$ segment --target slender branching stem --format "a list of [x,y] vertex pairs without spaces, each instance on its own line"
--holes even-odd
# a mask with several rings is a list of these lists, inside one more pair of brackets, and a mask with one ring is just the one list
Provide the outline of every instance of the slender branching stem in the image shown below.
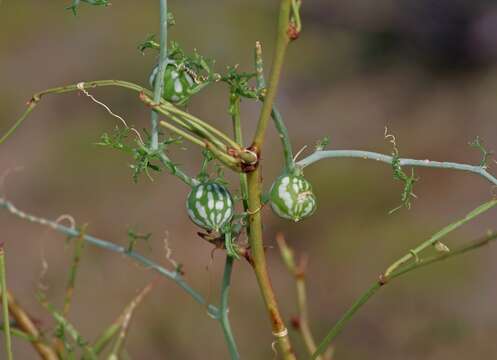
[[[234,262],[235,259],[232,256],[226,255],[226,259],[223,276],[221,287],[221,300],[219,310],[219,320],[223,331],[230,355],[232,360],[237,360],[240,358],[234,336],[231,327],[229,319],[229,293]],[[233,119],[233,125],[235,141],[240,145],[243,146],[242,132],[240,118],[240,113],[239,98],[237,98],[233,107],[234,111],[232,115]],[[248,206],[246,198],[247,194],[246,185],[246,176],[244,173],[240,173],[240,183],[244,209]]]
[[[317,359],[317,357],[325,351],[329,343],[333,341],[341,332],[343,329],[360,308],[368,302],[370,298],[374,296],[382,286],[388,284],[381,280],[377,280],[359,297],[334,326],[321,342],[312,357],[312,359]],[[457,249],[454,249],[447,253],[440,255],[431,257],[409,265],[394,272],[390,277],[391,280],[428,265],[461,255],[471,251],[476,250],[488,244],[497,239],[497,232],[490,232],[487,235],[479,239]]]
[[[328,333],[318,346],[316,351],[311,358],[315,359],[326,350],[328,346],[340,333],[344,327],[361,307],[384,285],[388,283],[392,279],[423,266],[465,253],[478,248],[497,238],[497,232],[490,232],[483,238],[462,247],[458,249],[432,258],[425,259],[419,258],[419,252],[436,243],[443,237],[477,216],[497,205],[497,200],[492,200],[480,206],[471,212],[464,218],[445,227],[427,240],[423,242],[409,253],[409,256],[405,256],[393,263],[365,293],[358,298]],[[416,261],[408,265],[407,262],[415,257]]]
[[[295,162],[293,156],[293,152],[288,131],[288,130],[279,111],[274,103],[271,114],[271,115],[282,144],[285,164],[287,171],[292,172],[295,167]],[[256,76],[257,88],[262,95],[266,86],[262,53],[262,46],[260,42],[256,42],[255,53],[255,60]],[[260,98],[264,101],[264,95]]]
[[191,187],[198,185],[198,180],[189,176],[180,169],[164,152],[159,153],[159,158],[161,162],[168,171],[173,175],[177,177],[187,185]]
[[[193,115],[183,111],[167,103],[168,104],[160,104],[164,109],[177,114],[177,115],[181,116],[186,120],[203,128],[226,143],[230,147],[240,153],[240,157],[244,154],[241,147],[236,142],[223,132],[206,122],[198,118]],[[256,159],[248,158],[248,161],[253,161]]]
[[26,109],[22,115],[14,124],[0,139],[0,144],[2,144],[10,135],[16,131],[18,127],[22,124],[34,109],[37,105],[37,101],[35,101],[31,100],[28,104],[28,105]]
[[4,249],[3,244],[0,243],[0,294],[2,294],[1,301],[2,299],[2,304],[3,324],[4,328],[5,350],[6,356],[8,360],[13,360],[12,344],[10,324],[10,320],[8,302],[8,296],[4,296],[7,294],[6,265],[5,264],[5,253]]
[[226,259],[223,276],[221,290],[221,298],[219,310],[219,319],[226,341],[230,355],[231,360],[239,360],[240,358],[237,348],[236,342],[232,331],[229,319],[229,292],[230,288],[232,271],[233,269],[234,257],[226,255]]
[[[309,156],[297,162],[297,167],[304,168],[320,160],[331,158],[356,158],[374,160],[392,165],[394,157],[387,155],[368,151],[350,150],[321,150],[315,152]],[[473,165],[450,162],[442,162],[427,160],[420,160],[404,158],[398,159],[400,166],[422,167],[448,169],[463,171],[477,174],[483,177],[493,184],[497,186],[497,178],[488,172],[486,166]]]
[[[83,237],[85,233],[87,225],[85,223],[80,230],[80,235],[74,242],[74,250],[70,269],[65,291],[64,301],[62,315],[65,319],[68,317],[73,299],[75,286],[81,258],[85,243],[85,241]],[[63,355],[60,357],[65,357],[64,349],[64,343],[61,338],[55,337],[53,343],[53,347],[56,349],[57,353]]]
[[419,262],[419,254],[427,248],[433,246],[452,231],[454,231],[473,219],[497,205],[497,200],[492,200],[483,204],[472,211],[463,218],[445,227],[436,233],[431,237],[413,249],[412,249],[405,255],[388,267],[384,274],[385,281],[387,280],[396,269],[413,259]]
[[273,106],[272,115],[271,115],[280,139],[282,143],[285,165],[287,171],[291,173],[295,170],[295,161],[293,157],[293,153],[289,135],[287,128],[283,120],[283,118],[276,106]]
[[[168,50],[167,46],[168,24],[167,0],[160,0],[160,50],[158,68],[157,74],[154,85],[154,94],[153,98],[155,103],[159,103],[162,98],[163,87],[164,83],[164,77],[166,70],[167,64]],[[152,108],[151,117],[151,148],[157,151],[159,144],[158,115]]]
[[[48,312],[56,322],[58,326],[64,328],[64,333],[63,338],[66,343],[68,337],[65,336],[68,335],[83,352],[83,358],[91,360],[98,360],[96,355],[91,345],[82,337],[80,333],[72,323],[58,311],[54,305],[49,302],[45,294],[40,291],[37,296],[40,303]],[[67,356],[67,357],[63,354],[61,354],[60,358],[71,358],[71,355]],[[70,350],[69,353],[70,354],[74,351]]]
[[432,264],[438,262],[475,250],[487,245],[497,239],[497,231],[489,231],[486,235],[465,245],[455,249],[451,249],[450,252],[444,253],[440,255],[434,256],[429,257],[424,259],[420,259],[419,261],[405,266],[397,270],[390,275],[390,280],[401,276],[412,271]]
[[[25,341],[30,342],[36,341],[36,340],[26,333],[18,329],[12,327],[11,329],[10,327],[10,331],[13,337],[16,337]],[[4,331],[3,324],[1,324],[0,331]]]
[[195,137],[191,135],[187,132],[165,121],[160,121],[160,125],[164,127],[178,135],[186,140],[203,148],[207,147],[204,141]]
[[[244,144],[243,139],[243,133],[241,123],[240,104],[241,100],[239,96],[233,95],[232,102],[232,120],[235,140],[242,148]],[[243,206],[245,213],[248,209],[248,190],[247,177],[245,173],[240,173],[240,189],[242,197]]]
[[227,153],[228,147],[220,140],[214,135],[195,123],[187,123],[182,119],[175,115],[169,113],[168,118],[170,119],[182,127],[208,141],[220,149],[221,152]]
[[[163,267],[140,254],[134,251],[129,251],[124,247],[105,240],[100,239],[84,233],[83,237],[86,242],[90,244],[104,249],[113,252],[126,256],[147,268],[155,271],[161,275],[173,281],[189,294],[197,303],[208,307],[209,314],[217,318],[218,314],[218,310],[215,306],[208,304],[204,297],[195,290],[186,282],[177,269],[169,270]],[[69,237],[74,238],[81,236],[81,232],[77,229],[68,227],[53,221],[31,215],[21,211],[15,207],[12,203],[0,197],[0,208],[6,209],[11,214],[21,219],[48,227]]]
[[[31,99],[28,103],[28,106],[23,114],[15,123],[0,139],[0,144],[2,144],[22,123],[39,103],[43,96],[53,94],[62,94],[70,92],[80,91],[80,88],[87,89],[111,86],[124,88],[130,90],[152,97],[153,95],[151,91],[136,84],[119,80],[96,80],[98,81],[81,82],[81,83],[52,88],[44,90],[33,95]],[[173,175],[177,177],[189,186],[195,185],[196,181],[188,176],[169,159],[165,154],[161,154],[160,159],[168,171]]]
[[81,259],[85,243],[84,238],[87,226],[85,223],[80,230],[80,234],[74,243],[74,251],[71,265],[67,282],[65,295],[64,300],[63,312],[62,313],[64,317],[68,317],[74,294],[75,285]]
[[63,94],[63,93],[79,91],[78,85],[82,85],[84,89],[98,87],[113,86],[126,88],[134,91],[147,93],[151,96],[152,95],[150,91],[138,85],[129,82],[117,80],[99,80],[97,81],[83,82],[79,84],[74,84],[58,87],[47,89],[34,94],[27,104],[27,108],[18,120],[14,124],[0,139],[0,144],[6,141],[27,118],[37,105],[43,96],[51,94]]
[[360,296],[352,305],[342,316],[318,346],[317,349],[312,356],[311,359],[316,359],[322,354],[326,351],[329,345],[341,332],[345,326],[361,307],[368,302],[369,299],[381,288],[382,284],[380,281],[376,281],[371,287],[367,289],[365,293]]
[[[297,304],[298,312],[298,317],[295,322],[295,326],[300,333],[309,354],[312,355],[316,350],[316,344],[310,327],[307,302],[307,293],[305,276],[307,261],[306,257],[302,257],[298,265],[295,260],[294,251],[287,244],[283,234],[279,233],[276,238],[282,259],[290,274],[294,277],[296,285]],[[319,360],[330,359],[330,356],[319,357],[316,358]],[[331,353],[333,349],[329,349],[327,353]]]
[[[121,319],[120,324],[120,331],[112,348],[112,350],[107,360],[117,360],[121,358],[121,354],[124,350],[124,345],[129,331],[132,318],[137,307],[141,304],[145,297],[149,294],[153,287],[153,282],[144,288],[132,301],[125,310]],[[95,349],[92,350],[96,353]]]
[[[153,288],[154,283],[152,282],[142,289],[138,294],[124,309],[114,322],[101,333],[93,343],[93,349],[96,355],[100,355],[118,334],[121,339],[116,340],[113,349],[121,347],[124,342],[122,336],[124,330],[124,337],[126,336],[129,326],[131,318],[136,308],[141,304],[144,299]],[[115,346],[119,342],[120,345]]]
[[269,83],[267,88],[267,92],[265,97],[253,143],[252,146],[260,151],[263,143],[266,131],[270,118],[277,92],[285,56],[288,45],[291,39],[289,34],[290,26],[291,0],[282,0],[281,3],[278,24],[276,44]]

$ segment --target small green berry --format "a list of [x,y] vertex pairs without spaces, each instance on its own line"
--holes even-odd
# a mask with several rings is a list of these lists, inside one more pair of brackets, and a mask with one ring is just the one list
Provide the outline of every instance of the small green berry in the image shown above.
[[[193,76],[193,72],[188,70],[185,65],[181,66],[175,61],[169,60],[167,63],[164,76],[163,89],[163,98],[168,101],[175,104],[185,103],[193,93],[194,88],[198,87]],[[151,74],[150,79],[151,86],[154,86],[158,71],[158,66],[156,66]]]
[[188,196],[186,203],[188,214],[192,221],[199,226],[207,230],[219,232],[226,225],[230,222],[234,214],[234,205],[232,197],[227,188],[213,181],[209,181],[200,184],[194,187]]
[[316,198],[312,191],[312,185],[301,175],[294,175],[285,173],[276,179],[271,188],[270,195],[271,206],[274,212],[280,217],[297,222],[312,215],[315,211],[317,207]]

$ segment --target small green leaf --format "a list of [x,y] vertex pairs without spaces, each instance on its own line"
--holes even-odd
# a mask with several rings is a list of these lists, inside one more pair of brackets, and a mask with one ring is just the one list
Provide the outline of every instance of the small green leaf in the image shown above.
[[317,141],[315,146],[315,150],[317,151],[321,151],[323,150],[329,145],[330,141],[329,137],[327,136],[322,139]]
[[473,141],[469,143],[470,146],[477,149],[481,152],[482,156],[479,166],[483,168],[486,168],[488,164],[488,160],[492,157],[493,153],[492,151],[488,151],[485,147],[482,140],[477,136]]

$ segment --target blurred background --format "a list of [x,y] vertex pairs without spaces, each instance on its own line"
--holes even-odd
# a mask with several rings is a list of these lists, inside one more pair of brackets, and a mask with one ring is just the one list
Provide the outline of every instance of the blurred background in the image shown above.
[[[481,154],[467,144],[479,135],[490,149],[497,149],[497,3],[484,0],[318,0],[304,1],[302,38],[290,46],[277,102],[289,127],[295,151],[328,135],[333,149],[360,149],[391,153],[391,147],[383,138],[385,125],[396,136],[401,155],[414,158],[479,163]],[[61,214],[72,214],[79,224],[89,223],[88,232],[125,246],[128,228],[153,234],[148,246],[141,242],[136,249],[167,266],[162,240],[167,234],[174,258],[184,265],[187,281],[216,304],[224,258],[218,251],[211,264],[211,247],[195,235],[197,228],[188,220],[183,204],[189,188],[165,173],[133,183],[127,155],[95,146],[101,134],[113,130],[117,121],[85,97],[74,94],[45,97],[28,120],[0,150],[0,172],[23,167],[7,177],[1,192],[23,210],[55,220]],[[281,220],[266,209],[265,234],[270,270],[281,307],[287,320],[295,313],[294,281],[282,265],[274,240],[277,231],[285,232],[289,245],[309,256],[308,283],[311,325],[317,339],[321,339],[340,315],[391,262],[443,226],[464,215],[491,196],[491,185],[478,176],[446,170],[417,169],[416,200],[412,209],[387,214],[400,203],[401,186],[387,165],[359,160],[335,159],[317,163],[305,171],[320,201],[316,216],[297,225]],[[46,88],[96,79],[122,79],[145,85],[156,54],[141,55],[136,46],[158,27],[158,1],[115,1],[109,9],[82,5],[78,18],[63,8],[70,2],[5,1],[0,5],[0,129],[2,133],[19,117],[32,93]],[[497,357],[496,247],[491,247],[418,271],[390,284],[362,309],[336,342],[336,359],[457,359]],[[169,2],[177,23],[170,35],[189,52],[196,48],[204,55],[216,59],[219,72],[227,65],[240,64],[241,70],[251,70],[254,42],[262,40],[268,65],[273,49],[278,2],[261,0],[173,1]],[[228,359],[220,327],[174,283],[163,278],[137,312],[126,347],[134,359]],[[5,212],[0,213],[1,240],[6,243],[9,287],[24,306],[48,330],[52,324],[35,297],[44,258],[49,266],[43,281],[53,304],[61,305],[72,251],[63,237],[44,228],[21,221]],[[88,245],[81,266],[70,319],[90,341],[117,316],[138,290],[155,278],[154,274],[115,254]],[[270,327],[251,268],[241,260],[234,270],[230,314],[243,359],[272,359]],[[230,132],[227,91],[221,84],[208,88],[190,102],[189,111]],[[136,128],[148,126],[149,113],[133,93],[116,88],[90,90]],[[495,224],[495,210],[468,225],[445,241],[451,247],[480,236]],[[282,161],[277,136],[271,127],[263,163],[266,186],[280,173]],[[189,150],[173,149],[170,156],[193,175],[199,168],[199,149],[188,145]],[[243,117],[247,141],[252,134],[260,105],[243,103]],[[30,346],[15,340],[17,359],[37,359]],[[290,332],[297,352],[305,359],[302,341],[294,331]]]

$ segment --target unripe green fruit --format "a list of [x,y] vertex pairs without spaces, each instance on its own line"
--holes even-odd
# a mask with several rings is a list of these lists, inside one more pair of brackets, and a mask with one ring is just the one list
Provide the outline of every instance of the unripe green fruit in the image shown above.
[[[194,79],[185,66],[179,66],[175,61],[169,60],[167,63],[164,77],[162,97],[173,104],[183,103],[191,96],[196,85]],[[158,73],[158,66],[156,66],[153,71],[150,77],[150,82],[153,87]]]
[[232,197],[227,188],[215,182],[209,181],[198,185],[194,187],[188,196],[186,204],[189,217],[197,225],[207,230],[219,232],[226,225],[230,222],[234,214],[234,205]]
[[317,207],[316,198],[312,191],[312,185],[301,175],[284,174],[276,179],[271,188],[270,195],[271,206],[274,212],[281,217],[287,219],[297,222],[312,215],[315,211]]

